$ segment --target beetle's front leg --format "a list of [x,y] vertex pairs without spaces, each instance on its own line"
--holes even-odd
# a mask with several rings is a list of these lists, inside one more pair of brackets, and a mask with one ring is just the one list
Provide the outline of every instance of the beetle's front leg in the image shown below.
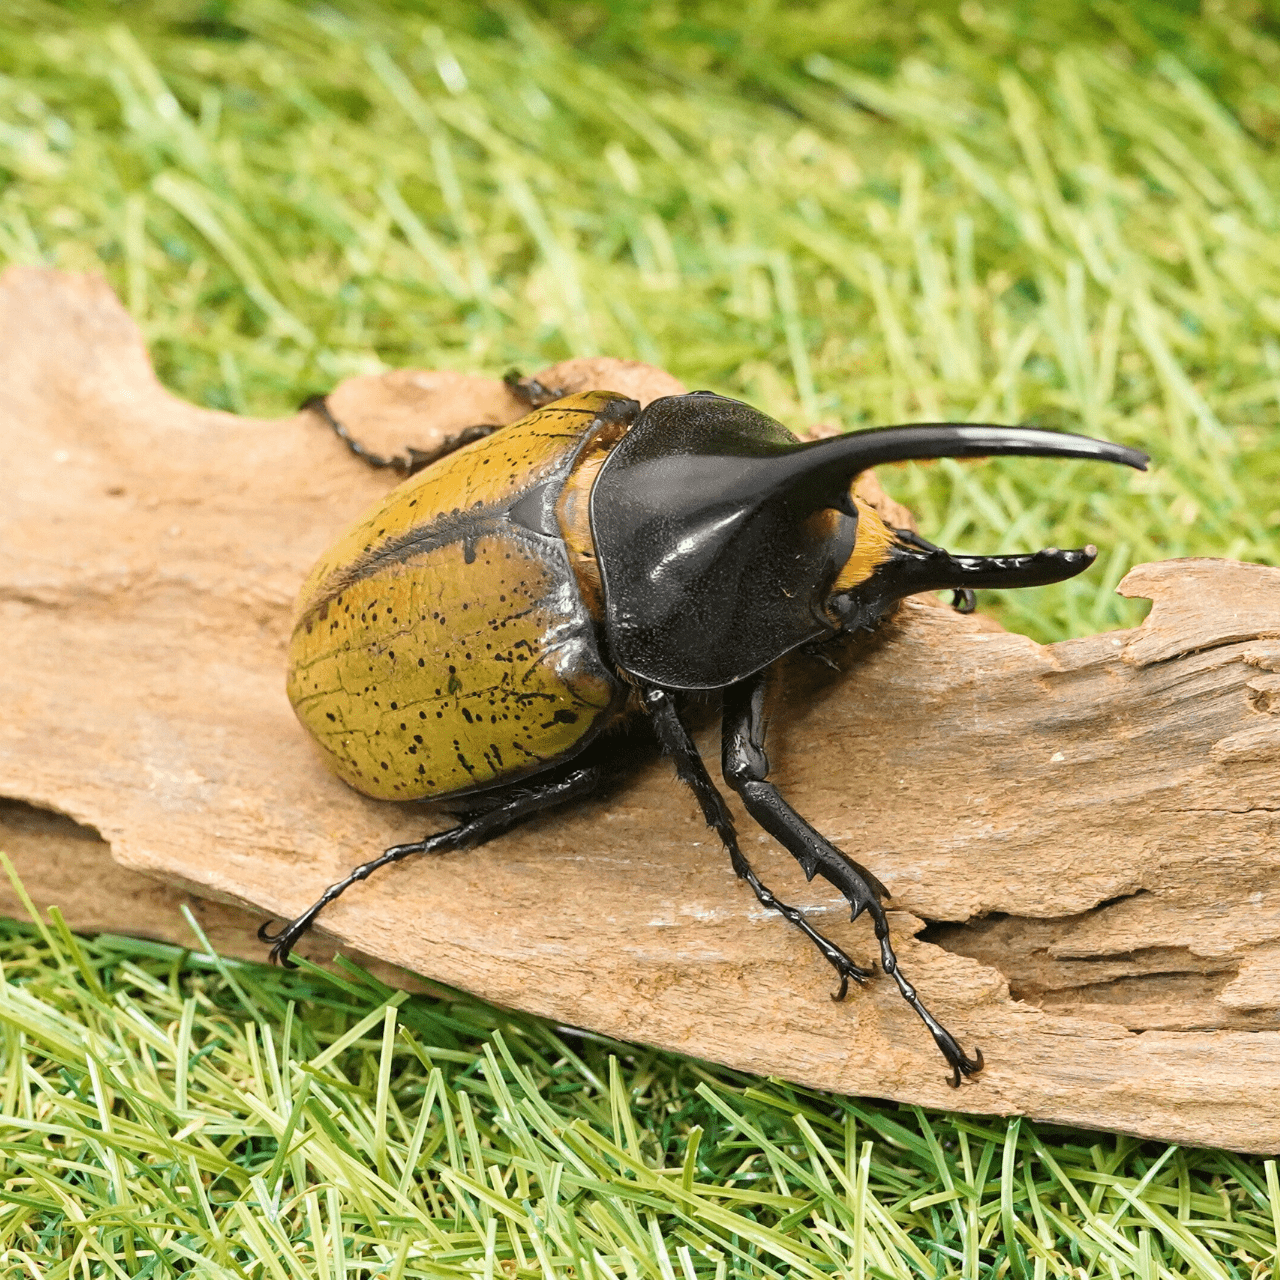
[[779,913],[808,937],[840,976],[840,988],[831,998],[838,1001],[846,996],[850,979],[862,983],[871,973],[857,965],[837,946],[812,927],[799,910],[780,901],[758,878],[738,845],[732,817],[706,769],[675,707],[671,694],[657,687],[649,686],[643,690],[643,703],[650,716],[663,749],[673,760],[679,777],[695,795],[707,824],[716,831],[728,851],[735,873],[749,885],[762,905]]
[[723,725],[722,769],[726,780],[736,790],[754,819],[798,860],[808,879],[820,874],[841,892],[850,903],[854,920],[865,911],[873,921],[884,971],[893,977],[903,997],[923,1020],[953,1071],[952,1087],[958,1087],[962,1077],[978,1073],[984,1064],[980,1049],[969,1059],[953,1036],[929,1012],[901,971],[891,944],[886,916],[880,901],[889,894],[876,877],[833,845],[796,813],[767,779],[769,763],[763,747],[765,678],[762,673],[726,690]]

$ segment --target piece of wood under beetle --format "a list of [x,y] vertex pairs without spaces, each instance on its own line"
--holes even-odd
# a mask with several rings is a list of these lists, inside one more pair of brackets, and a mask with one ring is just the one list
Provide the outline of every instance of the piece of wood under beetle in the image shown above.
[[[1142,628],[1046,646],[915,600],[873,640],[843,656],[841,676],[801,659],[790,663],[774,688],[771,757],[788,798],[888,884],[903,967],[967,1044],[981,1045],[989,1065],[977,1082],[953,1092],[910,1011],[882,979],[833,1006],[828,972],[804,940],[760,911],[660,759],[649,758],[615,791],[470,852],[395,868],[346,895],[323,922],[352,946],[396,965],[556,1019],[837,1090],[1040,1118],[1262,1152],[1280,1147],[1280,571],[1223,561],[1177,561],[1135,568],[1121,590],[1155,602]],[[359,797],[325,772],[283,697],[283,652],[296,584],[334,532],[384,489],[306,414],[265,423],[192,407],[159,388],[135,327],[100,280],[13,268],[0,283],[0,427],[10,482],[0,512],[0,794],[94,827],[106,843],[9,808],[25,826],[18,863],[39,905],[58,901],[71,923],[171,937],[179,924],[128,872],[284,917],[361,858],[422,831],[427,815]],[[519,409],[496,380],[407,372],[343,384],[333,400],[352,427],[385,449]],[[804,885],[789,858],[763,840],[750,849],[762,877],[812,911],[858,961],[873,959],[872,940],[820,883]],[[679,385],[658,371],[616,364],[576,373],[631,394],[663,394]],[[117,882],[120,908],[113,916],[101,901]]]

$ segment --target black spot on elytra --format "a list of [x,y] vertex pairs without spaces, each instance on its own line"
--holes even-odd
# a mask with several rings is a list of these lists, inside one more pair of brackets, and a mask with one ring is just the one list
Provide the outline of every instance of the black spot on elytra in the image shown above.
[[579,718],[577,713],[566,709],[560,709],[555,711],[550,721],[546,722],[539,727],[544,728],[549,728],[556,724],[575,724]]

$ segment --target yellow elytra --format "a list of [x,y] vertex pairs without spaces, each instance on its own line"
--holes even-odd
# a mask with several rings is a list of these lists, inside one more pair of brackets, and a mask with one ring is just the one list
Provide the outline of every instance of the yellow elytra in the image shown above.
[[302,589],[289,654],[288,694],[300,720],[315,737],[339,777],[368,796],[394,800],[431,799],[512,782],[576,752],[620,713],[629,690],[600,656],[596,618],[584,599],[557,509],[569,479],[611,444],[618,431],[599,415],[618,395],[595,391],[569,396],[457,451],[398,485],[345,532],[316,565]]

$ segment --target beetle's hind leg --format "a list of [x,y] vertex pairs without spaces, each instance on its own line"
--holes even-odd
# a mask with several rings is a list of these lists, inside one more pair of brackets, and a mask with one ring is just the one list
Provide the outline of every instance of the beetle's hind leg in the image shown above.
[[895,981],[903,997],[924,1022],[953,1072],[952,1085],[958,1088],[962,1077],[982,1071],[983,1059],[980,1049],[970,1059],[954,1037],[931,1015],[901,971],[891,944],[887,920],[880,900],[890,895],[877,878],[825,839],[790,806],[767,779],[769,764],[763,748],[765,679],[762,674],[726,690],[723,724],[722,766],[726,780],[738,792],[752,817],[798,860],[808,879],[820,874],[845,895],[851,906],[853,920],[865,911],[871,917],[880,949],[882,967]]
[[[414,474],[467,444],[490,435],[506,424],[478,424],[466,427],[446,437],[434,448],[426,450],[407,445],[403,455],[385,456],[372,451],[354,437],[345,425],[331,412],[326,395],[312,395],[299,406],[300,410],[309,410],[321,417],[353,455],[374,469],[391,469],[403,478]],[[535,378],[524,378],[515,370],[510,370],[503,380],[512,396],[530,409],[541,408],[568,393],[562,389],[548,388]]]
[[300,410],[310,410],[324,420],[352,454],[374,469],[391,469],[403,478],[414,474],[465,445],[490,435],[504,424],[479,424],[466,427],[447,437],[437,446],[426,451],[407,445],[404,455],[384,456],[369,449],[351,435],[348,429],[331,411],[325,395],[314,395],[300,404]]
[[735,873],[749,885],[762,905],[779,913],[808,937],[837,972],[841,984],[833,999],[842,1000],[847,993],[850,979],[861,983],[871,976],[871,971],[859,967],[837,946],[811,926],[799,910],[780,901],[759,879],[739,848],[731,815],[708,773],[675,707],[670,693],[655,687],[646,687],[642,698],[663,749],[673,760],[679,777],[695,795],[707,824],[714,829],[728,851]]
[[320,912],[352,885],[367,878],[381,868],[416,854],[437,854],[476,846],[501,833],[512,825],[545,809],[580,798],[594,791],[602,780],[603,770],[594,765],[575,769],[554,781],[513,787],[499,804],[482,812],[469,814],[455,826],[428,836],[420,841],[391,847],[378,857],[358,866],[341,880],[329,886],[308,909],[273,933],[270,920],[259,927],[258,938],[271,945],[270,960],[294,968],[289,959],[290,951],[311,926]]

